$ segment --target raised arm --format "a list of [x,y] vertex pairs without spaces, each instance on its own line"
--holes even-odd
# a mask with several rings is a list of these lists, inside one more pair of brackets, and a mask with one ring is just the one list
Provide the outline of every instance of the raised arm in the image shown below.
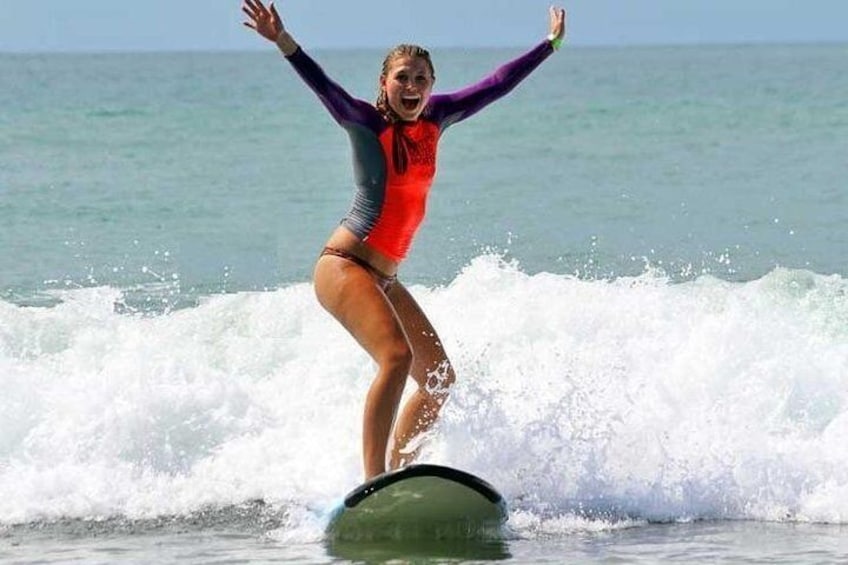
[[492,73],[475,84],[453,93],[432,95],[430,102],[430,117],[440,123],[442,130],[473,115],[488,105],[509,93],[559,47],[565,35],[565,11],[560,8],[550,7],[550,32],[546,39],[521,56],[501,66]]
[[310,57],[306,54],[286,29],[273,1],[266,8],[261,0],[245,0],[242,9],[249,19],[244,25],[256,31],[259,35],[275,44],[301,77],[319,98],[337,122],[345,127],[355,123],[373,128],[379,127],[381,120],[380,115],[370,103],[354,98],[339,85],[328,77],[321,67]]

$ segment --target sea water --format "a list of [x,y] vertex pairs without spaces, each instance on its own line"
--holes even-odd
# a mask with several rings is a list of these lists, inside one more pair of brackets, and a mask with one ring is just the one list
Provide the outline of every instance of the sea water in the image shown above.
[[[309,281],[315,257],[352,198],[347,137],[274,52],[0,56],[0,527],[0,559],[11,561],[189,562],[425,559],[610,562],[840,562],[848,559],[848,233],[848,177],[845,45],[761,46],[570,48],[556,54],[506,99],[444,134],[426,222],[400,275],[432,320],[456,368],[459,381],[420,459],[466,469],[499,487],[510,507],[504,539],[467,546],[334,547],[322,536],[328,510],[361,480],[360,425],[363,402],[375,366],[316,302]],[[458,89],[522,50],[434,50],[439,90]],[[382,52],[320,51],[313,54],[332,76],[360,98],[373,98]]]

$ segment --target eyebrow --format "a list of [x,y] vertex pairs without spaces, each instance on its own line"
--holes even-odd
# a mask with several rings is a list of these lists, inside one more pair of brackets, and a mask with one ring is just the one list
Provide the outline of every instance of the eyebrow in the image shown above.
[[427,76],[431,73],[426,69],[422,70],[413,72],[413,70],[407,67],[403,67],[394,70],[392,73],[396,75],[402,73],[414,74]]

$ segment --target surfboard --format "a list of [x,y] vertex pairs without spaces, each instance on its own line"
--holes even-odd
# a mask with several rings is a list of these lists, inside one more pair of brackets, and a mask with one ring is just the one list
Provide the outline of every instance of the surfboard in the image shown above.
[[496,535],[507,518],[507,508],[503,497],[493,486],[477,476],[450,467],[428,464],[414,464],[373,478],[350,492],[331,514],[326,532],[330,540],[338,541],[396,539],[469,539]]

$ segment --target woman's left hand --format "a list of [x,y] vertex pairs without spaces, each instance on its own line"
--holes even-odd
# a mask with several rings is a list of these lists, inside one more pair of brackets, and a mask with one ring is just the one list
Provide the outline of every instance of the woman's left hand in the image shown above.
[[550,36],[560,40],[564,39],[566,32],[566,11],[562,8],[551,6],[549,10],[550,16]]

